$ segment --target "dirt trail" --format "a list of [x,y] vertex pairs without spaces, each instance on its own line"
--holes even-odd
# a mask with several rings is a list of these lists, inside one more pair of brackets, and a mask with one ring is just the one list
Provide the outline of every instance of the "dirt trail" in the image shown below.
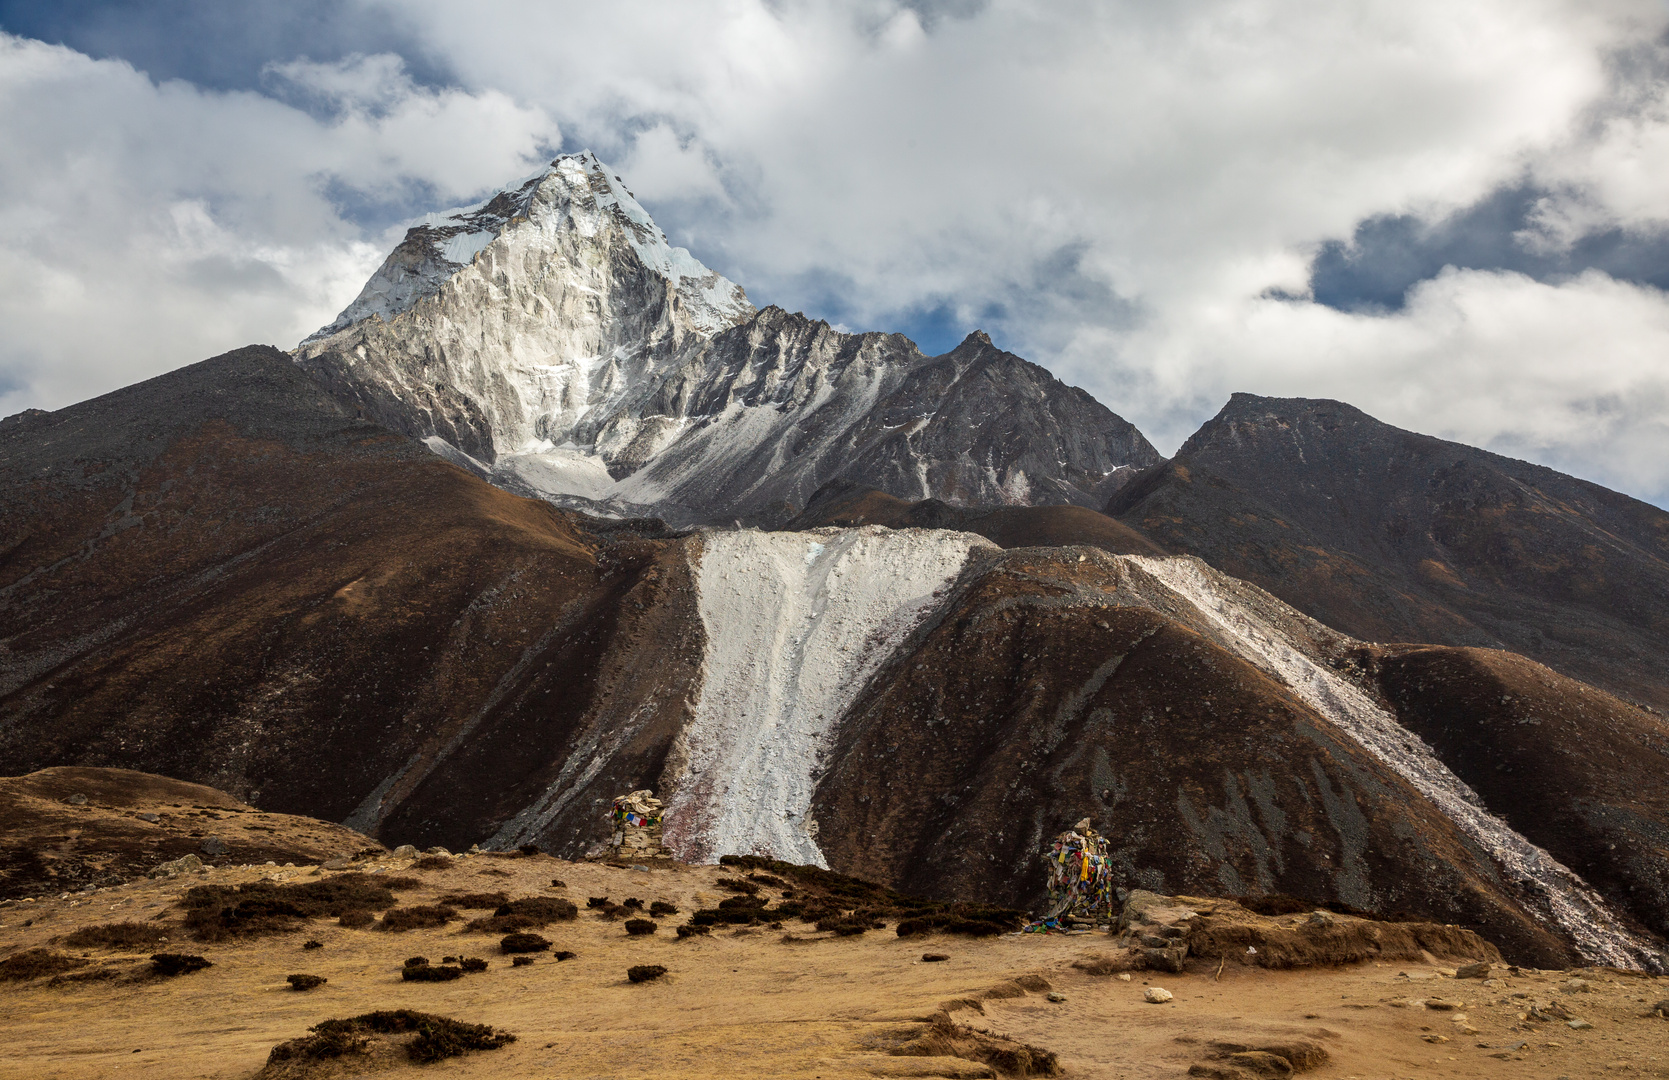
[[[177,936],[165,948],[203,954],[214,967],[170,980],[0,983],[0,1078],[247,1078],[261,1068],[271,1047],[324,1019],[406,1007],[505,1028],[520,1037],[510,1046],[427,1067],[399,1064],[383,1075],[657,1078],[744,1076],[836,1078],[915,1075],[980,1076],[985,1066],[958,1060],[888,1056],[944,1001],[970,997],[1022,974],[1040,973],[1065,1000],[1053,1003],[1041,990],[957,1010],[954,1019],[1055,1051],[1068,1078],[1179,1078],[1208,1055],[1210,1041],[1305,1036],[1324,1045],[1332,1060],[1306,1077],[1609,1077],[1625,1062],[1636,1076],[1669,1076],[1669,1021],[1644,1015],[1649,1005],[1669,997],[1669,979],[1586,971],[1589,991],[1566,991],[1567,972],[1503,975],[1493,984],[1451,978],[1437,965],[1359,965],[1343,969],[1278,972],[1234,966],[1175,975],[1092,976],[1071,968],[1072,961],[1110,946],[1102,936],[897,939],[890,929],[837,940],[790,921],[795,943],[770,930],[676,941],[671,931],[692,911],[729,895],[715,883],[729,868],[675,866],[643,871],[538,858],[461,858],[451,870],[416,873],[425,886],[399,893],[402,905],[432,902],[446,892],[484,890],[567,897],[581,906],[580,917],[541,931],[577,958],[512,969],[493,936],[461,933],[461,920],[441,929],[394,933],[340,928],[334,920],[313,920],[302,931],[248,942],[202,945]],[[184,883],[139,882],[77,899],[0,906],[0,958],[79,927],[164,914]],[[662,918],[660,933],[641,939],[583,909],[588,896],[672,901],[684,914]],[[398,968],[411,955],[485,957],[490,970],[449,983],[403,983]],[[1517,1018],[1530,1004],[1556,1001],[1593,1027],[1575,1031],[1560,1020],[1531,1026]],[[242,883],[275,874],[313,881],[309,868],[222,869],[191,882]],[[633,985],[624,978],[628,965],[662,963],[671,973],[657,982]],[[298,971],[326,976],[326,986],[306,994],[289,991],[284,976]],[[126,971],[142,953],[70,950]],[[1439,1013],[1408,1002],[1434,997],[1466,1002],[1464,1009]],[[1174,993],[1168,1005],[1145,1004],[1144,981]],[[407,861],[385,858],[364,867],[404,873]],[[949,954],[946,963],[922,963],[928,951]]]

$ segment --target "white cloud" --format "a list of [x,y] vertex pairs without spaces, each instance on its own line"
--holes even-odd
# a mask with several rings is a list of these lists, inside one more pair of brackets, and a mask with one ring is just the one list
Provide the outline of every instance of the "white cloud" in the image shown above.
[[57,407],[253,341],[289,345],[334,315],[381,260],[392,237],[367,237],[342,217],[325,193],[330,182],[385,195],[415,180],[456,201],[526,169],[540,143],[558,141],[556,126],[543,114],[495,93],[433,92],[413,87],[394,58],[361,58],[336,66],[290,64],[279,75],[289,86],[332,97],[333,113],[322,119],[258,93],[210,93],[180,82],[156,84],[121,61],[98,61],[64,48],[0,34],[0,243],[0,414],[27,406]]
[[[1490,275],[1451,275],[1422,287],[1406,312],[1378,319],[1260,297],[1273,287],[1301,293],[1314,246],[1376,213],[1442,214],[1528,175],[1559,186],[1538,241],[1557,244],[1605,222],[1662,219],[1669,97],[1650,57],[1669,17],[1656,0],[1365,0],[1328,6],[1277,0],[1000,0],[945,9],[886,0],[649,0],[609,5],[498,0],[360,0],[361,9],[399,23],[459,85],[441,93],[414,86],[391,57],[325,66],[288,58],[270,68],[271,99],[153,86],[127,69],[52,50],[44,65],[89,101],[47,121],[37,128],[6,107],[0,137],[25,149],[0,164],[0,225],[18,204],[27,218],[93,156],[135,174],[68,256],[51,263],[7,250],[1,270],[66,294],[108,287],[98,229],[115,230],[128,268],[156,243],[187,252],[186,235],[221,236],[226,258],[259,256],[278,283],[131,314],[147,287],[123,284],[113,340],[151,343],[182,318],[289,344],[351,297],[367,241],[317,194],[324,174],[390,197],[430,183],[441,201],[520,174],[523,154],[560,131],[615,165],[668,231],[763,302],[821,309],[852,327],[894,329],[909,313],[948,304],[1013,348],[1091,390],[1170,449],[1233,390],[1338,396],[1394,422],[1522,452],[1651,497],[1669,498],[1669,466],[1650,463],[1667,408],[1650,388],[1660,294],[1594,278],[1553,286]],[[29,339],[43,362],[99,368],[95,346],[47,327]],[[1410,384],[1459,372],[1475,408],[1410,406]],[[1518,302],[1566,321],[1523,343],[1488,321]],[[1597,350],[1613,358],[1627,389],[1599,392],[1582,359]],[[209,331],[175,330],[174,358],[206,354]],[[8,198],[20,159],[44,189],[22,202]],[[215,233],[169,209],[196,199]],[[1542,358],[1523,380],[1521,344]],[[162,292],[197,295],[165,275]]]
[[[1136,388],[1154,399],[1155,412],[1196,385],[1223,385],[1274,396],[1333,397],[1362,406],[1390,423],[1538,461],[1626,491],[1663,491],[1669,441],[1669,296],[1658,290],[1617,281],[1595,270],[1559,284],[1539,283],[1518,273],[1449,270],[1415,287],[1403,312],[1381,316],[1341,312],[1309,303],[1262,299],[1181,313],[1170,325],[1149,327],[1131,345],[1152,355],[1155,385]],[[1182,421],[1168,434],[1183,439],[1192,426]]]

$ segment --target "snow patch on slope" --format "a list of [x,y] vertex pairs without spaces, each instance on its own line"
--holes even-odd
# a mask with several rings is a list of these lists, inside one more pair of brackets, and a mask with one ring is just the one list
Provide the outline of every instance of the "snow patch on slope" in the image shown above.
[[882,663],[929,612],[975,550],[993,548],[982,536],[939,530],[890,530],[873,526],[797,533],[705,532],[696,578],[699,613],[708,636],[701,694],[683,734],[689,763],[667,807],[667,844],[685,862],[714,862],[720,854],[763,854],[790,861],[827,866],[808,815],[818,760],[838,720]]
[[1648,942],[1630,933],[1580,877],[1483,808],[1481,799],[1418,738],[1359,688],[1306,655],[1265,618],[1219,588],[1214,572],[1197,558],[1123,556],[1190,603],[1213,623],[1241,656],[1272,675],[1419,790],[1496,860],[1506,874],[1545,903],[1554,921],[1569,935],[1583,956],[1596,963],[1633,968],[1656,968],[1663,962]]

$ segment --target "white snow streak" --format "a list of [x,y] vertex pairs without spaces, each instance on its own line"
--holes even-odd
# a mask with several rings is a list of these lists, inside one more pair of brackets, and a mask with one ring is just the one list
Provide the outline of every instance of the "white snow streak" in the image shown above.
[[1570,935],[1581,954],[1597,963],[1633,968],[1657,966],[1656,950],[1627,931],[1580,877],[1483,808],[1478,795],[1448,769],[1435,753],[1360,689],[1305,655],[1264,619],[1217,589],[1203,563],[1191,557],[1165,558],[1125,556],[1208,617],[1247,660],[1278,678],[1310,705],[1419,790],[1497,861],[1503,871],[1546,903],[1556,923]]
[[976,535],[938,530],[892,530],[872,527],[799,533],[707,532],[696,575],[699,611],[708,637],[701,694],[684,734],[690,763],[667,807],[667,843],[684,862],[712,862],[721,854],[766,854],[789,861],[826,866],[808,817],[818,758],[838,720],[879,666],[931,609],[937,595],[958,575],[972,551],[993,546]]

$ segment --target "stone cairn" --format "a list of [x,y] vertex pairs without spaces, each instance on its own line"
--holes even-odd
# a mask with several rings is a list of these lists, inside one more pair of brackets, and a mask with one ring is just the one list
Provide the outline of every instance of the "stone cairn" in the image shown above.
[[1043,916],[1025,928],[1030,932],[1086,932],[1095,927],[1110,924],[1116,904],[1113,866],[1108,856],[1106,839],[1092,829],[1090,819],[1086,818],[1058,836],[1042,857],[1047,876],[1048,901]]
[[610,844],[610,857],[627,860],[671,858],[662,843],[662,818],[663,804],[647,789],[614,798],[610,814],[613,829]]

